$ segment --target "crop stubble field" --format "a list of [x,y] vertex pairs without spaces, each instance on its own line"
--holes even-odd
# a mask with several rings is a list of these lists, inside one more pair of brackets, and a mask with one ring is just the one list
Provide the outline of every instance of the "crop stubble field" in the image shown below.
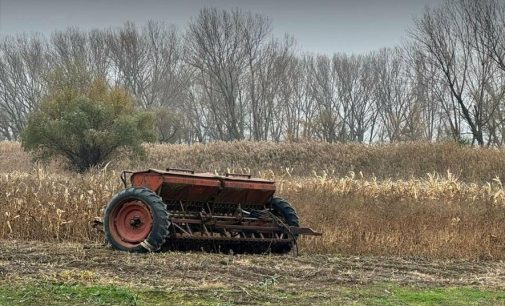
[[[450,144],[412,143],[376,146],[311,143],[255,143],[251,142],[217,143],[206,145],[148,145],[146,159],[130,160],[120,157],[109,164],[105,170],[96,170],[81,175],[68,172],[56,162],[46,165],[34,165],[17,143],[0,143],[0,202],[2,206],[0,217],[0,237],[4,242],[0,249],[0,276],[36,292],[42,284],[50,289],[41,292],[69,291],[71,296],[79,296],[82,285],[92,281],[107,286],[122,283],[125,287],[139,282],[152,289],[158,279],[174,270],[190,278],[201,279],[201,273],[206,273],[206,283],[195,286],[185,283],[185,289],[167,299],[210,303],[223,301],[245,303],[253,301],[280,303],[287,301],[302,304],[317,296],[317,287],[329,293],[318,302],[339,302],[343,303],[385,301],[406,302],[400,296],[423,302],[433,294],[435,300],[461,294],[499,303],[504,301],[500,290],[505,289],[505,191],[500,179],[505,173],[505,150],[476,149]],[[101,245],[103,237],[88,227],[88,221],[102,214],[101,210],[114,193],[120,190],[119,172],[123,169],[165,168],[169,166],[214,172],[239,171],[277,180],[278,194],[293,203],[303,224],[324,232],[324,237],[302,239],[299,244],[301,257],[255,256],[244,255],[237,257],[215,254],[158,254],[140,255],[118,254]],[[201,300],[192,295],[191,287],[204,291],[207,300]],[[136,293],[133,303],[150,301],[143,291]],[[74,287],[62,289],[54,284],[67,284],[64,279],[67,274]],[[243,285],[237,279],[243,269],[255,277],[245,277]],[[137,280],[134,270],[147,268],[152,267]],[[176,280],[165,282],[162,296],[170,286],[178,286]],[[107,287],[97,289],[104,296],[110,296]],[[442,290],[454,290],[475,290],[450,294]],[[114,258],[115,269],[103,267]],[[258,301],[263,291],[270,299]],[[34,271],[25,272],[19,267],[32,267]],[[198,263],[199,268],[184,268]],[[48,266],[57,269],[49,274]],[[252,265],[239,264],[242,260]],[[160,270],[152,269],[159,263]],[[209,264],[221,261],[222,265]],[[0,285],[0,302],[3,293]],[[39,280],[33,285],[32,278]]]

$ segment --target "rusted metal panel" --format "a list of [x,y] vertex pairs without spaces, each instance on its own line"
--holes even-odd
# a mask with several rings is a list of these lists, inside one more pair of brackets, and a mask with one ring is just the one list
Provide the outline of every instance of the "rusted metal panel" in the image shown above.
[[223,203],[237,203],[249,205],[254,204],[261,206],[265,205],[268,201],[273,195],[275,191],[269,190],[254,190],[250,189],[225,187],[219,194],[216,198],[216,202]]
[[133,187],[142,187],[147,188],[153,191],[158,191],[161,186],[163,182],[163,177],[160,175],[155,173],[145,172],[136,172],[138,173],[133,173],[130,179]]
[[276,191],[275,182],[257,178],[251,178],[251,175],[233,174],[228,173],[223,177],[221,178],[223,186],[223,190],[219,194],[216,200],[217,202],[226,203],[231,203],[252,204],[263,205],[267,203]]
[[220,183],[215,184],[211,186],[207,184],[201,184],[206,182],[197,182],[199,181],[191,183],[182,183],[166,182],[162,186],[160,193],[160,195],[163,199],[173,201],[206,202],[214,198],[218,193],[220,189]]
[[273,195],[276,189],[274,182],[256,178],[252,179],[248,176],[235,174],[224,176],[219,176],[208,173],[194,173],[190,170],[182,169],[173,169],[168,171],[151,169],[147,171],[133,173],[131,177],[132,185],[136,187],[145,187],[157,192],[165,199],[169,200],[184,201],[211,201],[221,203],[232,203],[265,205]]
[[210,175],[194,175],[190,173],[171,172],[159,170],[149,170],[147,171],[134,173],[131,177],[132,185],[136,187],[143,187],[148,188],[156,192],[166,200],[187,201],[208,201],[214,197],[218,193],[221,188],[221,181],[218,179]]

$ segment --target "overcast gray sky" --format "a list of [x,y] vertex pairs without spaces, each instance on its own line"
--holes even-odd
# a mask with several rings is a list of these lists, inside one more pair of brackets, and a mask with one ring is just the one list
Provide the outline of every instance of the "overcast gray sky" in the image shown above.
[[149,19],[163,21],[184,27],[190,18],[196,16],[201,7],[232,8],[236,7],[266,15],[272,19],[275,34],[291,33],[296,39],[300,50],[319,53],[331,54],[337,52],[360,53],[384,47],[396,46],[405,38],[407,28],[412,25],[412,18],[421,14],[426,6],[437,6],[444,0],[306,0],[149,0],[21,0],[0,0],[0,35],[13,34],[21,32],[40,32],[47,34],[57,29],[62,29],[68,26],[77,26],[83,29],[100,28],[120,25],[129,20],[141,25]]

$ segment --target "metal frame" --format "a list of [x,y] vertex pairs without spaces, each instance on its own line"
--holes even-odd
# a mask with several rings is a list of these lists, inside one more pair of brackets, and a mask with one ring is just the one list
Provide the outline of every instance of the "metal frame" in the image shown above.
[[211,174],[195,174],[193,170],[185,169],[168,168],[167,171],[157,170],[150,170],[141,172],[123,171],[121,178],[126,188],[129,174],[132,187],[143,187],[148,188],[160,195],[166,205],[171,224],[171,230],[166,242],[171,243],[193,241],[197,244],[206,241],[219,244],[233,242],[268,245],[279,244],[295,244],[297,235],[322,235],[309,228],[288,226],[278,217],[273,214],[269,206],[269,202],[275,191],[274,182],[260,179],[252,179],[250,175],[228,173],[224,176],[218,176]]

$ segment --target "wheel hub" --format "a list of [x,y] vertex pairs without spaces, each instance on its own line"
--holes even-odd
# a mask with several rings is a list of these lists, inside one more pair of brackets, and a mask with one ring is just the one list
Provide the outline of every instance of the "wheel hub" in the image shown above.
[[142,221],[138,216],[134,216],[136,217],[132,217],[134,218],[130,220],[130,224],[133,228],[137,229],[138,228],[142,225]]
[[126,201],[118,207],[114,213],[112,230],[114,235],[126,246],[130,247],[138,244],[147,238],[152,228],[153,221],[150,209],[146,204],[138,200]]

